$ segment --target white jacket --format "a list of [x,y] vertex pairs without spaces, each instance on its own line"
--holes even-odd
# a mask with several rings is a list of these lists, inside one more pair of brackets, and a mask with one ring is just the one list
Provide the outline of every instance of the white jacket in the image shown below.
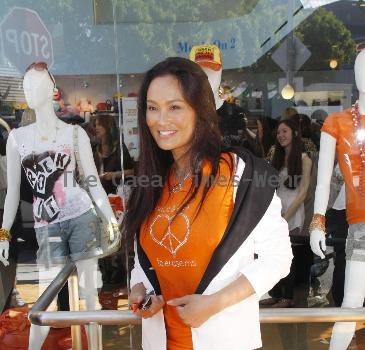
[[[214,278],[210,282],[203,294],[208,295],[217,292],[235,280],[242,274],[248,279],[255,290],[255,294],[213,316],[198,328],[191,328],[194,350],[250,350],[262,347],[259,317],[259,298],[271,289],[278,281],[289,273],[292,259],[292,251],[288,231],[288,226],[286,222],[281,216],[281,202],[275,193],[270,204],[262,218],[247,238]],[[163,309],[151,318],[142,320],[142,346],[144,350],[166,350],[166,336]],[[138,283],[142,282],[148,290],[153,288],[139,262],[138,254],[135,253],[135,265],[131,275],[131,287]],[[239,158],[236,175],[241,178],[245,165],[243,160]],[[257,259],[254,259],[254,254],[257,254]],[[236,189],[233,196],[236,197]]]

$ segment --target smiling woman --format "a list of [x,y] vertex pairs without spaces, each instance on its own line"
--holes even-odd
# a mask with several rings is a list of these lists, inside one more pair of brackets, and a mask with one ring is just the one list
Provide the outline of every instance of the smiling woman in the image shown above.
[[182,95],[178,80],[172,74],[154,79],[149,87],[147,94],[147,124],[155,141],[160,148],[164,150],[171,150],[173,156],[175,160],[183,161],[185,155],[189,150],[194,133],[196,121],[196,115],[194,109],[187,103]]
[[[131,275],[131,287],[130,302],[133,311],[143,317],[142,330],[142,345],[145,350],[171,350],[214,349],[247,350],[261,347],[258,306],[258,299],[288,273],[292,256],[286,222],[280,217],[281,205],[274,188],[265,183],[255,183],[254,176],[271,176],[273,171],[265,161],[256,158],[244,150],[236,151],[223,149],[217,121],[214,97],[206,74],[196,63],[183,58],[169,58],[155,66],[146,73],[139,95],[138,119],[140,134],[140,157],[137,175],[152,178],[157,175],[163,179],[163,186],[137,186],[133,191],[128,204],[129,209],[124,222],[128,237],[135,238],[135,265]],[[228,180],[223,185],[218,181],[203,181],[207,178],[217,179],[223,177]],[[147,304],[146,296],[152,298],[148,308],[140,306]],[[233,183],[232,179],[239,180],[238,189]],[[223,331],[222,324],[229,332]],[[255,252],[259,258],[254,260]]]

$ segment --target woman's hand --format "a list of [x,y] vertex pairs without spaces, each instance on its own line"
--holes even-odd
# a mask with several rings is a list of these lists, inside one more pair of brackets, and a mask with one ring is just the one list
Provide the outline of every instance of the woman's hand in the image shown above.
[[175,306],[180,317],[184,324],[190,327],[196,328],[201,326],[204,323],[212,316],[218,312],[219,312],[218,308],[214,300],[214,296],[208,295],[193,294],[171,300],[166,303],[171,306]]
[[113,179],[114,175],[114,173],[112,172],[106,172],[104,173],[99,176],[101,180],[107,181],[111,181]]
[[[153,316],[161,310],[165,304],[163,298],[160,294],[159,296],[153,296],[151,297],[152,303],[148,309],[146,310],[137,309],[133,312],[138,316],[139,316],[143,318],[149,318]],[[137,283],[131,290],[131,291],[129,299],[129,304],[131,305],[135,304],[139,304],[142,302],[146,295],[146,290],[143,284],[144,283]]]

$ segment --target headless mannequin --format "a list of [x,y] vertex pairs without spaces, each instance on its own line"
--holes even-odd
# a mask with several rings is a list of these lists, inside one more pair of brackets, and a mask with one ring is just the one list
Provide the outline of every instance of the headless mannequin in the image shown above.
[[[325,216],[330,190],[330,181],[334,163],[336,148],[336,139],[332,136],[325,132],[321,133],[320,149],[317,184],[315,196],[314,212]],[[344,295],[342,306],[348,308],[362,307],[365,296],[365,261],[359,261],[347,260],[346,265]],[[334,325],[330,346],[330,350],[346,350],[352,339],[356,326],[356,322],[338,322]],[[356,85],[359,91],[359,99],[358,103],[360,115],[365,115],[365,51],[361,51],[358,55],[356,59],[354,68]],[[325,232],[317,229],[311,232],[310,241],[312,252],[324,259],[324,253],[320,250],[326,251],[325,236]]]
[[[52,101],[53,97],[53,84],[46,70],[40,71],[32,69],[25,74],[23,85],[25,96],[29,107],[35,110],[37,131],[39,138],[36,142],[40,142],[44,138],[56,139],[57,135],[57,129],[62,129],[68,125],[60,121],[54,113]],[[10,230],[16,215],[17,209],[19,204],[21,175],[21,160],[18,147],[13,138],[9,138],[7,144],[8,189],[4,207],[3,228]],[[81,155],[81,164],[86,177],[93,176],[97,181],[95,186],[90,186],[90,192],[94,200],[106,218],[112,223],[117,223],[116,219],[110,206],[107,196],[100,183],[96,168],[94,162],[90,143],[79,141],[79,151]],[[77,273],[80,280],[84,281],[86,305],[87,310],[94,310],[100,307],[98,302],[97,287],[97,258],[93,258],[76,261]],[[40,350],[44,341],[47,336],[50,328],[31,325],[29,341],[29,350]],[[9,241],[0,241],[0,259],[3,264],[7,265],[9,245]],[[114,240],[114,235],[112,232],[110,239]],[[95,342],[95,338],[88,341]],[[82,136],[80,132],[78,136]]]
[[222,71],[222,67],[217,71],[214,70],[204,66],[201,66],[205,73],[206,73],[214,95],[216,107],[217,111],[222,106],[224,101],[219,95],[219,90],[221,82]]

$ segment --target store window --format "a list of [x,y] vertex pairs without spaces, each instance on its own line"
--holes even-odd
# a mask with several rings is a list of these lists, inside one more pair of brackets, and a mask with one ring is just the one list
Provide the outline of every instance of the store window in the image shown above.
[[[270,161],[275,151],[276,131],[279,120],[294,118],[306,129],[302,130],[313,164],[317,162],[320,143],[320,128],[328,115],[348,109],[359,97],[354,75],[354,64],[357,53],[355,46],[365,40],[364,27],[365,5],[363,1],[293,0],[175,1],[99,0],[2,0],[0,4],[0,31],[1,35],[0,72],[1,211],[4,223],[12,224],[13,239],[10,251],[10,265],[6,267],[0,262],[0,309],[4,311],[16,306],[30,307],[37,299],[41,290],[55,275],[57,270],[47,265],[44,270],[38,263],[42,229],[35,233],[34,227],[37,223],[37,211],[31,207],[35,196],[27,173],[23,174],[19,208],[11,214],[10,206],[4,211],[6,189],[5,172],[12,168],[5,161],[6,146],[10,130],[31,125],[41,110],[29,108],[23,86],[26,69],[32,62],[44,62],[55,81],[52,102],[53,115],[68,125],[80,125],[90,140],[92,160],[117,218],[121,220],[125,207],[122,200],[128,193],[121,180],[130,177],[138,164],[139,148],[137,117],[137,99],[143,73],[159,61],[171,56],[188,57],[193,45],[215,44],[221,52],[223,68],[219,98],[225,101],[219,114],[222,137],[225,144],[247,147],[257,155]],[[343,244],[329,246],[328,253],[335,250],[341,271],[333,269],[335,253],[327,257],[327,265],[314,260],[309,245],[308,227],[313,211],[315,183],[311,183],[312,199],[305,203],[304,226],[307,230],[298,239],[293,305],[300,307],[313,307],[326,305],[341,306],[344,280],[344,248],[346,220],[340,217],[342,230],[331,229],[332,238],[338,238]],[[94,261],[95,289],[103,308],[126,308],[127,285],[132,255],[123,243],[122,252]],[[135,349],[139,348],[139,328],[116,327],[105,332],[104,341],[108,350],[129,343],[129,334],[133,335]],[[42,136],[47,142],[56,138],[54,118],[39,131],[17,132],[19,142],[30,148],[41,143]],[[61,198],[52,198],[52,188],[48,197],[40,193],[38,207],[50,221]],[[309,342],[318,340],[285,337],[287,331],[280,328],[277,337],[283,349],[295,348],[295,341]],[[59,310],[68,310],[66,287],[58,299]],[[264,347],[270,349],[272,328],[264,326]],[[48,80],[42,65],[32,71]],[[47,246],[48,257],[54,253],[50,247],[62,238],[56,237]],[[79,217],[85,214],[80,201],[75,207]],[[64,138],[73,148],[74,140],[70,133]],[[81,145],[80,158],[86,157],[85,148]],[[51,333],[46,341],[51,342],[58,336]],[[36,179],[33,185],[40,183],[37,172],[32,172]],[[315,332],[325,331],[327,327],[319,325]],[[115,328],[122,341],[115,341]],[[0,331],[0,349],[4,338]],[[87,293],[82,297],[88,304]],[[110,178],[110,173],[114,173],[114,182]]]

